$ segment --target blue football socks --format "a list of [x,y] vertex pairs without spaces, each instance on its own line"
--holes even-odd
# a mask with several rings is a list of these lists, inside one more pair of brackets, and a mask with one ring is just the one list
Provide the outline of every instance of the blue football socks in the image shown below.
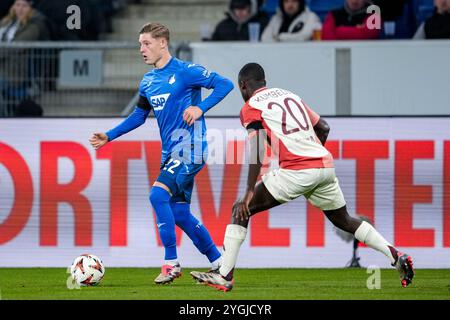
[[199,222],[197,218],[190,212],[190,204],[186,203],[171,203],[171,207],[175,218],[176,225],[180,227],[189,237],[197,248],[202,254],[206,255],[208,259],[211,263],[215,261],[222,256],[221,254],[215,245],[208,231],[203,224]]
[[157,226],[159,231],[160,237],[165,249],[165,260],[176,260],[177,258],[176,238],[175,229],[175,221],[169,201],[171,197],[170,193],[161,187],[153,186],[150,193],[150,201],[156,213]]

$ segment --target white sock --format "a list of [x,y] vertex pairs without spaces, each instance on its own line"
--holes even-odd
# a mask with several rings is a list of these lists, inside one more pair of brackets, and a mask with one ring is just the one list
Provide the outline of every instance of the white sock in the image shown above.
[[225,277],[232,271],[235,266],[240,247],[246,237],[247,232],[247,228],[234,224],[228,224],[226,230],[224,239],[222,259],[222,264],[219,270],[221,275]]
[[383,253],[385,255],[391,260],[391,264],[395,263],[395,259],[393,256],[389,247],[390,245],[392,248],[392,245],[384,239],[384,238],[372,225],[364,221],[359,227],[354,234],[355,238],[372,248]]
[[179,264],[178,260],[165,260],[165,265],[175,266],[175,265]]
[[222,256],[219,257],[219,258],[212,262],[211,263],[211,268],[212,270],[216,270],[219,269],[222,263]]

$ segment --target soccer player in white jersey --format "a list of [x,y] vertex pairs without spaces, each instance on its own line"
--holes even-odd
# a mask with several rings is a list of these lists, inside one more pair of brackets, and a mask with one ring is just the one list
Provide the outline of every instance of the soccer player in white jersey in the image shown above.
[[[322,210],[329,220],[337,227],[352,234],[360,241],[370,247],[383,253],[399,271],[402,286],[405,287],[411,283],[414,273],[411,256],[400,252],[387,241],[368,223],[350,216],[346,208],[346,203],[335,174],[332,156],[324,146],[330,129],[326,121],[308,107],[302,99],[293,93],[282,89],[266,87],[265,74],[260,64],[250,63],[243,67],[239,73],[238,84],[245,104],[240,113],[242,125],[248,130],[251,156],[246,191],[244,196],[234,204],[231,223],[227,226],[224,238],[222,266],[218,270],[206,272],[191,271],[191,275],[196,280],[226,292],[232,289],[234,282],[233,273],[240,247],[246,237],[249,218],[253,215],[294,199],[302,195],[311,203]],[[262,181],[257,183],[265,153],[264,141],[268,142],[273,150],[279,157],[279,169],[273,170],[262,176]]]

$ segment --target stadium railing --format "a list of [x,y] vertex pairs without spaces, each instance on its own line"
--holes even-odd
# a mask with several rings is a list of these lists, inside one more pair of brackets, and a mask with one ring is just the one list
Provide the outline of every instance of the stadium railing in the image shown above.
[[[44,110],[44,116],[117,116],[129,104],[136,92],[143,75],[148,71],[149,67],[144,64],[140,55],[138,44],[134,42],[24,42],[21,43],[0,44],[0,117],[7,117],[14,116],[17,106],[24,101],[32,101],[40,105]],[[175,55],[186,54],[186,44],[173,44],[171,50]]]

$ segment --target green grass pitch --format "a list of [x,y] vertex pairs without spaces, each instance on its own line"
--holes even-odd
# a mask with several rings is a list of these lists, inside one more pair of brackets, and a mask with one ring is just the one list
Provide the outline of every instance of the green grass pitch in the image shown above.
[[105,277],[99,286],[68,290],[66,283],[69,274],[63,268],[0,268],[0,299],[7,300],[34,299],[70,300],[89,299],[96,299],[171,300],[215,300],[280,299],[284,300],[313,299],[358,299],[363,300],[384,299],[426,299],[437,300],[450,299],[450,269],[416,269],[416,276],[412,285],[402,289],[396,269],[381,269],[381,288],[369,290],[367,286],[367,280],[371,275],[364,269],[240,269],[235,272],[235,286],[231,292],[225,293],[194,282],[188,273],[193,269],[183,269],[183,276],[170,285],[156,286],[153,282],[160,270],[155,268],[107,268]]

